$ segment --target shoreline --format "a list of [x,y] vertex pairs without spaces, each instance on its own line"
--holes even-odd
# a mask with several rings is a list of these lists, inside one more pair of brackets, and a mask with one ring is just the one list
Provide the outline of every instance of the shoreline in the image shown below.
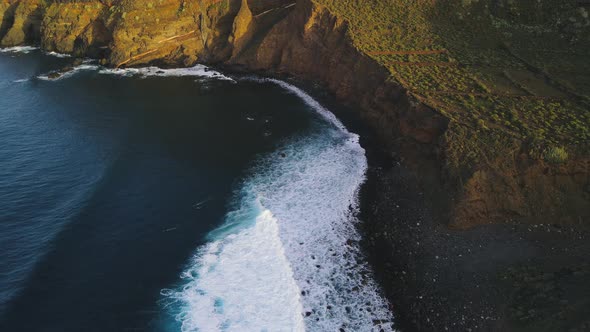
[[428,205],[428,192],[423,191],[418,178],[405,164],[396,151],[386,150],[369,125],[357,112],[326,90],[313,83],[284,75],[275,75],[267,72],[245,71],[229,66],[210,66],[214,70],[220,69],[227,73],[262,75],[295,83],[337,116],[351,132],[359,134],[361,146],[365,149],[369,168],[359,194],[361,247],[373,271],[376,280],[393,309],[395,326],[402,331],[505,330],[530,330],[543,331],[562,330],[583,331],[590,326],[590,298],[584,298],[583,294],[590,294],[590,259],[585,253],[590,252],[590,229],[547,224],[543,225],[509,223],[485,225],[466,230],[452,230],[441,224],[433,214],[436,209]]
[[[333,113],[352,132],[358,134],[368,162],[366,180],[361,186],[359,193],[361,249],[383,296],[387,299],[393,312],[395,328],[402,332],[427,331],[554,331],[559,330],[579,332],[590,330],[590,297],[583,296],[590,293],[590,228],[581,223],[570,227],[557,224],[531,224],[508,220],[504,223],[480,225],[469,229],[453,229],[442,223],[446,219],[435,215],[447,201],[431,201],[444,199],[444,188],[432,178],[418,178],[413,160],[403,160],[409,154],[401,148],[387,149],[370,124],[355,111],[356,105],[350,105],[319,85],[290,76],[284,76],[263,72],[258,74],[285,80],[300,87]],[[429,177],[432,165],[421,165],[419,169],[427,171],[419,177]],[[415,143],[414,149],[421,149],[420,143]],[[431,183],[432,187],[424,188],[425,183]]]

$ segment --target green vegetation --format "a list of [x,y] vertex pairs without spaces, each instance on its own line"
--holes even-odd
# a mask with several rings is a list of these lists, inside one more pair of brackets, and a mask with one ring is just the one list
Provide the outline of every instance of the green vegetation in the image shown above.
[[545,160],[545,161],[556,164],[560,164],[566,162],[568,158],[568,154],[564,147],[550,147],[545,150],[545,151],[543,156]]
[[[449,143],[447,154],[450,162],[460,166],[466,164],[492,162],[510,150],[517,150],[523,147],[557,152],[551,146],[565,146],[574,154],[587,155],[590,150],[590,23],[587,10],[578,6],[576,1],[530,0],[517,1],[463,0],[436,1],[426,0],[374,0],[369,3],[365,0],[313,0],[349,22],[351,37],[356,48],[375,59],[390,71],[392,79],[410,90],[417,99],[432,107],[453,121],[446,138]],[[529,155],[541,158],[542,154],[529,151]]]

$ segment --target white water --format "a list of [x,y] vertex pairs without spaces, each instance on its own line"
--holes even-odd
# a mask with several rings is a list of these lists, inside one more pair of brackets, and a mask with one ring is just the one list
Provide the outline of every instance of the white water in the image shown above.
[[[193,77],[211,79],[225,80],[235,82],[233,79],[218,72],[210,69],[206,66],[198,64],[192,67],[184,68],[177,68],[165,69],[153,66],[137,68],[108,68],[96,65],[96,61],[86,59],[83,64],[75,67],[71,70],[62,74],[56,78],[49,78],[49,75],[59,71],[55,71],[37,76],[38,79],[50,81],[59,80],[70,77],[83,71],[97,71],[101,74],[110,75],[147,77]],[[40,49],[38,47],[28,46],[14,46],[16,47],[0,48],[0,53],[19,53],[26,54]],[[54,52],[44,52],[45,55],[61,58],[68,58],[72,57],[71,55]],[[19,80],[19,82],[25,82],[25,80]]]
[[[385,300],[381,297],[367,265],[362,262],[357,242],[360,238],[355,226],[356,220],[358,191],[366,172],[366,158],[356,135],[349,133],[338,119],[316,101],[299,89],[281,81],[268,79],[253,79],[263,84],[274,83],[300,98],[321,117],[322,126],[306,137],[295,137],[279,149],[286,157],[268,156],[260,160],[259,165],[252,170],[252,176],[244,182],[239,195],[239,208],[227,214],[225,225],[210,234],[210,243],[199,250],[182,277],[184,286],[180,289],[161,291],[185,331],[339,331],[391,331],[392,315]],[[179,69],[143,68],[109,69],[85,62],[57,79],[65,79],[83,71],[92,71],[107,75],[150,77],[185,76],[210,79],[233,80],[204,66]],[[49,80],[48,75],[40,75],[40,79]]]
[[50,78],[50,74],[60,71],[55,71],[40,75],[36,78],[43,80],[50,81],[55,81],[65,79],[84,71],[96,71],[100,74],[107,75],[113,75],[129,77],[139,77],[143,78],[152,77],[191,77],[209,79],[214,79],[231,81],[235,81],[229,77],[223,75],[217,71],[211,70],[207,67],[202,65],[198,65],[188,68],[163,69],[158,67],[131,68],[119,69],[107,68],[94,64],[92,60],[86,60],[83,64],[77,66],[55,78]]
[[27,54],[38,49],[37,47],[27,46],[14,46],[16,47],[0,48],[0,53],[22,53]]
[[52,51],[50,52],[44,52],[46,55],[55,57],[60,58],[69,58],[73,57],[69,54],[60,53]]
[[[184,331],[335,331],[341,329],[348,331],[391,331],[392,316],[360,254],[358,245],[359,235],[355,227],[356,219],[358,191],[366,172],[366,158],[356,135],[349,133],[335,116],[302,91],[284,82],[273,80],[257,80],[276,84],[302,99],[311,109],[321,116],[323,124],[311,134],[304,137],[294,137],[279,149],[286,154],[285,158],[272,155],[261,159],[241,188],[238,201],[239,207],[227,215],[225,226],[211,233],[210,243],[199,249],[183,276],[183,288],[162,291]],[[233,80],[203,66],[181,69],[140,68],[122,69],[108,69],[86,63],[59,77],[63,79],[84,71],[95,71],[101,74],[147,77],[154,76],[185,76]],[[3,52],[30,52],[36,48],[0,49]]]
[[203,65],[197,65],[187,68],[180,68],[164,69],[157,67],[151,67],[116,69],[103,68],[98,73],[126,76],[132,76],[149,77],[153,76],[166,77],[187,77],[185,76],[233,81],[234,80]]
[[[38,47],[30,46],[13,46],[15,47],[0,48],[0,53],[18,53],[27,54],[31,52],[39,50],[39,48]],[[54,52],[44,52],[46,51],[42,52],[46,55],[61,58],[69,58],[73,56],[66,54]]]
[[342,328],[346,331],[391,331],[392,315],[385,300],[381,297],[366,264],[362,262],[358,245],[359,235],[355,227],[358,190],[364,179],[367,166],[364,151],[359,144],[357,136],[348,132],[333,115],[302,91],[284,82],[273,80],[261,80],[279,85],[297,96],[322,117],[321,124],[313,133],[304,137],[295,137],[279,149],[287,155],[284,159],[274,155],[263,158],[253,170],[253,175],[245,181],[239,193],[239,208],[229,213],[223,226],[210,234],[210,243],[199,250],[188,269],[183,273],[184,287],[177,290],[164,290],[163,294],[185,331],[337,331]]
[[[74,67],[70,70],[61,74],[55,78],[50,78],[51,73],[59,73],[59,70],[37,76],[38,79],[48,81],[56,81],[71,77],[83,71],[98,71],[99,74],[110,75],[116,75],[130,77],[140,77],[144,78],[149,77],[193,77],[197,78],[225,80],[235,82],[233,79],[218,72],[210,69],[206,66],[198,64],[192,67],[184,68],[177,68],[165,69],[153,66],[149,67],[133,68],[108,68],[97,65],[95,60],[87,59],[80,65]],[[19,53],[26,54],[40,49],[38,47],[26,46],[14,46],[16,47],[0,48],[0,53]],[[61,58],[70,58],[72,55],[53,52],[44,52],[45,55]],[[17,83],[26,82],[28,79],[17,80]]]
[[[259,331],[265,328],[269,331],[304,331],[301,302],[299,300],[299,290],[295,282],[281,243],[277,221],[268,210],[264,210],[257,217],[253,226],[209,244],[200,250],[190,268],[182,275],[189,283],[179,292],[168,291],[164,294],[180,299],[186,307],[179,316],[183,331]],[[251,297],[260,297],[260,300],[248,301]]]
[[72,68],[71,70],[61,74],[61,75],[55,78],[51,78],[49,75],[54,72],[52,72],[45,74],[39,75],[37,78],[41,80],[50,81],[56,81],[64,79],[69,78],[81,72],[86,71],[95,71],[99,69],[100,67],[96,65],[86,63]]

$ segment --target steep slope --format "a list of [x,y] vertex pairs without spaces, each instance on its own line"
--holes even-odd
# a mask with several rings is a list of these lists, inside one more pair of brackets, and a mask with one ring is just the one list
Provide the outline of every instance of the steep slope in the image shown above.
[[392,79],[408,90],[416,99],[436,110],[451,122],[441,141],[441,158],[449,184],[456,189],[458,199],[451,210],[451,225],[462,228],[489,222],[501,222],[511,219],[573,223],[588,217],[587,175],[590,127],[588,74],[590,70],[585,59],[590,52],[590,25],[587,8],[577,2],[531,1],[378,1],[369,6],[363,1],[317,0],[337,16],[351,22],[349,34],[355,47],[388,69]]

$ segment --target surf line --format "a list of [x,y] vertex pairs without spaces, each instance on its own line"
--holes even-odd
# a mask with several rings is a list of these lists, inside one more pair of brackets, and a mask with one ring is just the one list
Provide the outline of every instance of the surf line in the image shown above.
[[359,331],[383,330],[393,332],[393,319],[386,300],[382,297],[366,263],[362,262],[357,228],[358,191],[364,180],[367,167],[365,155],[357,135],[349,132],[335,116],[303,91],[285,82],[271,79],[255,79],[260,83],[274,83],[299,98],[321,118],[317,120],[330,126],[320,126],[312,133],[290,139],[278,149],[284,152],[284,158],[276,158],[276,152],[261,158],[237,193],[238,207],[227,213],[224,224],[210,234],[208,244],[200,248],[181,277],[183,286],[176,290],[163,290],[162,294],[166,297],[184,331],[206,330],[219,331],[267,330],[272,331],[329,331],[341,329]]

